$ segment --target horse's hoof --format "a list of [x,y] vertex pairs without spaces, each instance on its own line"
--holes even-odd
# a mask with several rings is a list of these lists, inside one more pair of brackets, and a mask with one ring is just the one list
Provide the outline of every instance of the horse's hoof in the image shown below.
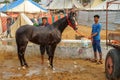
[[77,65],[74,65],[74,68],[77,68]]
[[54,67],[50,65],[50,70],[51,68],[54,72],[55,68]]
[[49,64],[48,63],[48,67],[53,70],[53,67]]
[[50,63],[48,59],[47,63],[49,64]]
[[52,70],[55,71],[56,70],[53,66]]
[[25,70],[26,68],[26,66],[23,66],[22,69]]
[[18,70],[21,70],[21,67],[18,67]]
[[48,67],[51,67],[50,63],[49,65],[48,63]]

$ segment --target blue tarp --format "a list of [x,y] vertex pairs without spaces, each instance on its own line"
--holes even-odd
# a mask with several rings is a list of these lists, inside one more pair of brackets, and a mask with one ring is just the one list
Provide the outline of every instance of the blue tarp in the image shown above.
[[[16,1],[15,1],[9,4],[7,4],[1,8],[0,9],[1,12],[5,12],[10,9],[14,8],[19,5],[23,3],[25,0],[18,0]],[[44,8],[37,3],[31,0],[27,0],[29,1],[36,6],[46,12],[47,12],[47,9]]]

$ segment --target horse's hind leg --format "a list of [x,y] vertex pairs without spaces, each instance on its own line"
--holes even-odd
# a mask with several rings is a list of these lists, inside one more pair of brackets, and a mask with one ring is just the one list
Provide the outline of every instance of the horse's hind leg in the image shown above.
[[22,68],[23,66],[28,67],[28,65],[27,64],[24,56],[25,52],[28,42],[23,42],[21,43],[25,43],[18,46],[18,57],[20,61]]
[[49,59],[51,68],[53,69],[53,62],[54,54],[56,47],[56,45],[51,45],[49,48]]
[[18,49],[18,56],[21,66],[24,66],[21,55],[22,55],[20,52],[19,47]]

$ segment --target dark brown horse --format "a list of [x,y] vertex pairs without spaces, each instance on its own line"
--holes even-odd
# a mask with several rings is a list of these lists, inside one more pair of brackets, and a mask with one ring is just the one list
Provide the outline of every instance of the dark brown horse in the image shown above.
[[28,66],[25,60],[24,56],[27,45],[29,41],[36,44],[41,45],[46,45],[50,47],[48,47],[48,51],[47,53],[49,57],[50,66],[53,68],[53,63],[54,53],[57,45],[61,40],[61,35],[65,28],[69,25],[75,30],[77,29],[76,26],[75,14],[74,12],[70,12],[67,16],[64,17],[59,20],[48,26],[43,28],[44,27],[35,27],[31,25],[25,25],[20,27],[16,32],[16,40],[18,53],[18,57],[20,61],[22,67],[28,67]]

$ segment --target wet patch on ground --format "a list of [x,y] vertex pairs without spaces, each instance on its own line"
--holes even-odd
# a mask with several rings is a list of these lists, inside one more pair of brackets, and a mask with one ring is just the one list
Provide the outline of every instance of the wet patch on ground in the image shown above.
[[47,58],[45,61],[44,65],[41,65],[40,62],[40,58],[38,57],[34,57],[30,58],[27,58],[27,61],[29,65],[29,68],[24,70],[23,69],[19,70],[18,71],[19,63],[19,62],[17,58],[15,58],[11,59],[11,58],[6,60],[5,58],[1,63],[0,61],[0,78],[3,80],[89,80],[87,79],[92,80],[105,80],[104,68],[104,64],[100,65],[98,65],[95,63],[93,63],[89,61],[78,59],[65,59],[55,58],[54,61],[54,66],[55,70],[52,70],[52,69],[48,67]]

